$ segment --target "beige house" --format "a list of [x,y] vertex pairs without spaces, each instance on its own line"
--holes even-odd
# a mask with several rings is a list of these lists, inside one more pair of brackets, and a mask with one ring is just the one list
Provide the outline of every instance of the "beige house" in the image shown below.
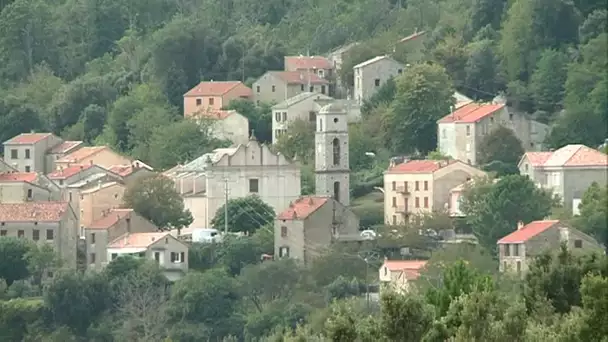
[[229,148],[216,149],[211,153],[207,153],[185,165],[180,165],[163,173],[175,182],[176,188],[184,199],[185,208],[191,210],[194,220],[190,227],[197,228],[210,228],[210,223],[217,211],[225,203],[225,195],[227,190],[229,199],[244,197],[251,194],[257,195],[277,212],[284,210],[289,204],[300,196],[300,169],[298,165],[287,160],[282,154],[271,151],[268,146],[261,144],[255,140],[250,140],[248,143]]
[[322,56],[284,56],[284,67],[285,71],[293,71],[309,73],[313,73],[324,79],[329,79],[333,76],[334,72],[334,68],[331,61],[327,58]]
[[[123,184],[115,182],[104,183],[103,185],[100,181],[97,185],[79,192],[79,203],[78,207],[80,211],[80,227],[89,227],[93,222],[98,220],[103,217],[108,210],[119,208],[122,204],[124,192],[126,188]],[[74,201],[74,196],[71,197]]]
[[0,157],[0,172],[16,172],[19,171],[15,168],[6,163],[2,157]]
[[384,175],[384,192],[385,196],[384,205],[384,213],[389,225],[403,224],[408,217],[413,214],[420,214],[449,210],[450,190],[476,177],[482,177],[486,175],[483,171],[457,160],[411,160],[397,165],[391,165]]
[[196,112],[196,118],[213,120],[209,133],[214,137],[221,140],[228,140],[235,144],[245,144],[249,139],[249,120],[243,115],[234,110],[216,110],[212,111]]
[[405,293],[409,291],[412,285],[411,282],[419,278],[420,276],[420,271],[424,268],[428,261],[420,260],[389,260],[385,258],[384,263],[380,266],[378,275],[382,290],[390,289],[398,293]]
[[353,67],[354,75],[354,99],[360,104],[372,97],[386,81],[402,73],[405,66],[388,56],[378,56],[356,65]]
[[72,153],[81,148],[85,146],[83,141],[63,141],[55,146],[47,152],[47,163],[49,166],[49,170],[55,170],[55,161],[60,159],[71,153]]
[[140,233],[157,232],[158,228],[153,224],[133,211],[133,209],[111,209],[104,212],[102,217],[82,229],[81,236],[85,238],[86,264],[88,268],[98,270],[107,264],[107,251],[108,243],[127,233]]
[[147,233],[127,233],[117,238],[108,244],[106,260],[110,261],[122,256],[128,255],[156,261],[168,279],[174,281],[183,277],[188,270],[188,245],[174,237],[168,232],[149,232]]
[[239,81],[203,81],[184,94],[184,117],[188,117],[195,116],[198,112],[217,111],[227,107],[232,100],[246,99],[248,100],[252,98],[252,90]]
[[132,160],[115,152],[107,146],[95,146],[91,147],[83,147],[59,159],[55,163],[57,171],[75,165],[95,164],[105,168],[108,168],[114,165],[131,164]]
[[55,146],[61,144],[62,140],[51,133],[24,133],[4,142],[4,158],[6,163],[21,172],[40,172],[45,174],[53,170],[47,161],[47,152]]
[[108,172],[109,171],[121,177],[124,184],[128,186],[132,184],[142,177],[146,177],[154,173],[153,168],[146,164],[140,161],[136,160],[130,164],[118,165],[114,165],[108,168]]
[[441,153],[474,165],[478,165],[478,152],[481,142],[485,136],[500,125],[512,129],[515,134],[522,144],[523,150],[536,150],[541,148],[547,131],[547,126],[530,119],[528,116],[510,111],[504,103],[476,103],[472,102],[459,107],[438,121],[438,148]]
[[14,172],[8,172],[4,173],[0,173],[0,203],[18,203],[36,201],[53,201],[60,200],[62,196],[60,188],[53,182],[43,175],[35,172],[26,173]]
[[333,101],[333,98],[326,95],[310,92],[304,92],[273,106],[272,109],[272,142],[276,144],[278,137],[286,133],[289,126],[293,121],[300,120],[309,121],[314,124],[316,121],[316,117],[322,105],[327,101]]
[[253,97],[257,102],[274,103],[279,103],[304,92],[311,92],[323,94],[329,94],[329,82],[325,79],[320,77],[316,74],[312,73],[293,71],[268,71],[253,83]]
[[49,179],[50,179],[63,188],[83,181],[90,178],[91,176],[101,174],[109,175],[111,179],[120,180],[120,176],[98,165],[92,164],[76,164],[64,168],[63,166],[47,175]]
[[517,230],[501,239],[497,242],[499,250],[499,270],[502,272],[516,272],[522,276],[528,270],[529,264],[535,257],[546,251],[554,251],[559,249],[562,243],[566,243],[567,247],[574,251],[593,252],[604,253],[603,247],[596,242],[593,238],[557,220],[546,220],[544,221],[534,221],[524,225],[522,222],[518,223]]
[[4,203],[0,203],[0,236],[9,236],[29,239],[37,243],[47,243],[52,245],[65,262],[68,267],[76,267],[76,257],[78,233],[77,219],[76,215],[68,203],[64,202],[50,202]]
[[602,186],[608,183],[608,155],[583,145],[567,145],[553,152],[529,152],[523,155],[518,165],[521,174],[527,175],[539,186],[552,189],[554,194],[558,195],[566,207],[571,208],[575,213],[584,193],[592,183],[596,182]]
[[359,238],[359,219],[349,208],[330,197],[312,196],[304,196],[290,203],[287,209],[279,213],[274,223],[274,233],[275,257],[282,258],[289,257],[297,259],[308,264],[332,243],[342,240],[351,240]]

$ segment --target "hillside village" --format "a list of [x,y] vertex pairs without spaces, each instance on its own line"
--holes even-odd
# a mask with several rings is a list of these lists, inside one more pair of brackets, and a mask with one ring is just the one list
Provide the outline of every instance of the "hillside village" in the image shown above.
[[[605,71],[607,45],[606,10],[600,7],[560,4],[563,13],[576,13],[577,19],[567,18],[576,38],[555,34],[553,45],[547,43],[525,63],[514,54],[528,53],[524,47],[510,45],[505,36],[517,37],[515,18],[524,17],[519,0],[504,9],[504,15],[485,20],[468,12],[476,28],[461,28],[453,17],[418,26],[385,19],[400,27],[375,34],[312,48],[317,32],[303,39],[290,32],[302,45],[296,48],[273,46],[282,34],[280,28],[262,48],[264,27],[250,27],[251,37],[232,36],[223,41],[216,65],[187,49],[210,48],[216,38],[171,44],[152,33],[155,52],[142,52],[137,40],[147,34],[130,28],[116,37],[116,50],[106,51],[82,66],[83,74],[69,83],[68,68],[82,68],[51,54],[22,66],[0,50],[0,60],[11,61],[11,68],[0,68],[0,135],[4,140],[0,163],[0,340],[13,341],[485,341],[603,341],[608,334],[605,322],[608,288],[608,112]],[[420,5],[381,1],[404,18],[413,18]],[[8,5],[0,4],[0,21],[11,19],[26,0],[16,0]],[[179,7],[172,30],[192,20]],[[548,5],[539,0],[529,10],[540,14]],[[224,13],[212,4],[190,4],[192,12],[198,6]],[[456,5],[447,0],[440,11],[449,13]]]

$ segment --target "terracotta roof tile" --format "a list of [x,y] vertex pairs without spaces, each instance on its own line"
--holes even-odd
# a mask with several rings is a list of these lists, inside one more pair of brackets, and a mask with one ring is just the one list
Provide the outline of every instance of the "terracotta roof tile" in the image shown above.
[[0,222],[56,222],[61,220],[64,214],[69,208],[69,204],[66,202],[28,202],[22,203],[0,204]]
[[89,169],[96,165],[86,164],[78,164],[76,165],[72,165],[61,170],[56,170],[52,172],[47,175],[50,179],[66,179],[71,177],[81,172]]
[[155,232],[153,233],[128,233],[116,239],[109,244],[107,248],[146,248],[163,238],[171,236],[170,232]]
[[525,154],[532,166],[539,167],[608,167],[608,155],[584,145],[573,144],[565,146],[553,152],[529,152]]
[[289,207],[276,217],[280,220],[299,220],[304,219],[314,212],[326,203],[329,199],[328,197],[308,196],[303,196],[298,199],[294,202],[290,203]]
[[438,123],[474,123],[491,114],[505,107],[505,104],[488,104],[470,103],[463,106],[439,120]]
[[526,157],[532,166],[540,166],[544,164],[551,156],[553,152],[526,152],[524,156]]
[[332,64],[328,58],[321,56],[285,56],[284,59],[285,69],[288,70],[323,69],[332,69]]
[[78,150],[71,153],[58,160],[58,162],[64,162],[75,163],[79,162],[100,152],[110,148],[106,146],[94,146],[92,147],[83,147]]
[[522,243],[552,227],[560,221],[557,220],[546,220],[542,221],[535,221],[531,222],[519,229],[504,237],[497,242],[498,244],[513,243]]
[[428,262],[425,260],[385,260],[383,265],[387,267],[391,271],[403,271],[401,270],[417,271],[421,270]]
[[411,160],[406,162],[405,162],[389,168],[387,173],[432,173],[444,167],[452,164],[458,162],[455,160],[446,161],[438,160]]
[[306,84],[310,81],[311,84],[326,84],[330,83],[326,80],[313,73],[309,73],[296,71],[269,71],[270,74],[280,79],[288,84]]
[[54,154],[61,154],[66,153],[78,146],[84,143],[82,142],[84,141],[65,141],[61,143],[52,148],[49,153]]
[[34,172],[3,172],[5,173],[0,173],[0,182],[24,182],[33,183],[38,178],[38,174]]
[[34,144],[44,139],[53,135],[52,133],[23,133],[3,143],[6,144]]
[[90,224],[87,228],[92,229],[107,229],[112,227],[118,223],[121,220],[125,218],[130,218],[133,212],[133,209],[112,209],[108,214],[94,222]]
[[188,91],[184,96],[220,96],[225,94],[232,89],[238,86],[238,85],[242,85],[247,88],[242,82],[238,81],[203,81]]

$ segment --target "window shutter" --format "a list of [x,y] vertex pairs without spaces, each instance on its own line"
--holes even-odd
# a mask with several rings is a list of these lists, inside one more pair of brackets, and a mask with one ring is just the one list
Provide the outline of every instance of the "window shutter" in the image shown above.
[[181,252],[180,255],[180,259],[182,263],[185,262],[185,252]]

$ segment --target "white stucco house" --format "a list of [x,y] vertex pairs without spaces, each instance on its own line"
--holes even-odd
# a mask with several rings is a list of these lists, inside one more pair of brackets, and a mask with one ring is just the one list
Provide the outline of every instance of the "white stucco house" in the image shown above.
[[200,120],[211,120],[210,133],[213,137],[222,140],[228,140],[235,144],[245,144],[249,139],[249,120],[243,115],[234,110],[211,110],[209,111],[198,112],[194,118]]
[[300,167],[279,153],[275,153],[266,146],[253,139],[245,143],[233,147],[217,149],[210,153],[205,154],[189,163],[177,166],[163,173],[174,181],[176,188],[184,200],[185,208],[191,210],[194,220],[190,227],[197,228],[208,228],[217,211],[225,202],[226,190],[230,199],[245,197],[252,194],[256,194],[266,203],[274,209],[275,213],[280,212],[287,208],[290,202],[296,200],[301,195]]
[[385,55],[386,56],[378,56],[354,66],[353,68],[354,74],[354,99],[360,104],[367,100],[376,93],[381,86],[389,79],[401,74],[404,69],[404,65]]

